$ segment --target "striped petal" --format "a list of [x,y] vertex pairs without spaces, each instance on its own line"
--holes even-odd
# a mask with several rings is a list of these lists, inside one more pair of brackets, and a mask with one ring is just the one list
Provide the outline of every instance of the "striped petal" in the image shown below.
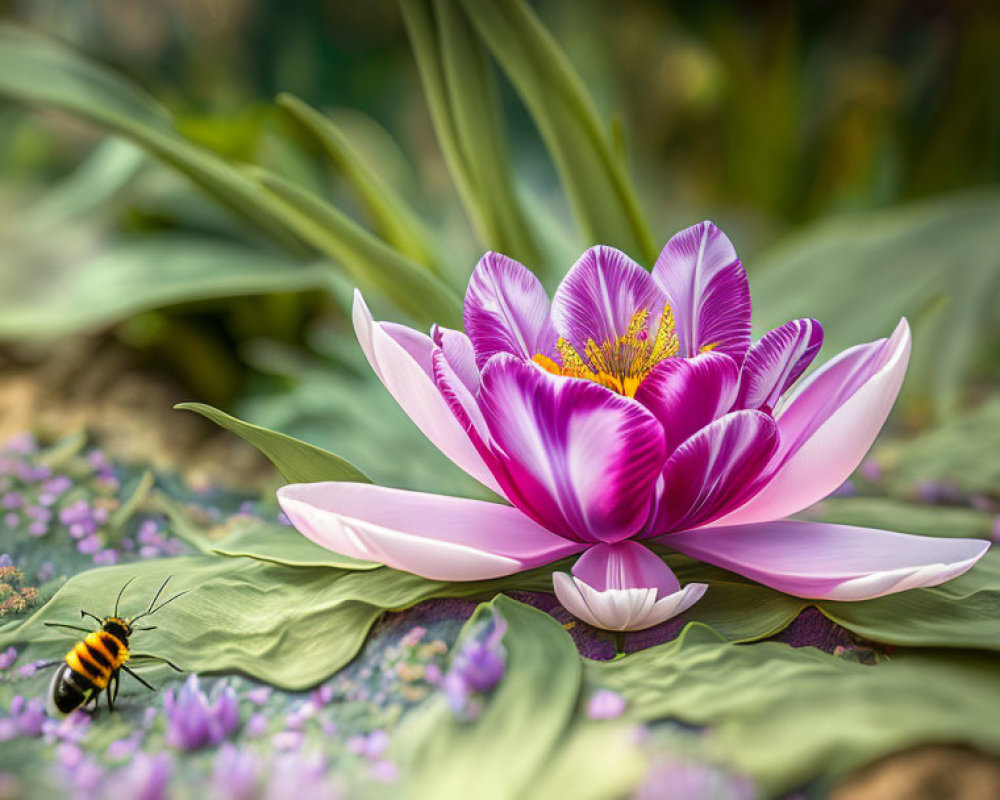
[[772,418],[760,411],[742,410],[727,414],[698,431],[675,450],[664,466],[658,507],[646,535],[657,535],[673,530],[683,530],[705,524],[738,506],[754,493],[777,444],[777,428]]
[[697,431],[731,410],[736,397],[739,371],[735,361],[726,354],[711,352],[691,358],[670,358],[660,362],[644,380],[635,394],[635,399],[649,409],[659,420],[665,431],[667,452],[671,452]]
[[356,291],[353,312],[354,326],[360,345],[377,376],[399,405],[430,441],[458,466],[490,489],[499,492],[499,487],[485,463],[435,384],[433,374],[432,353],[436,347],[430,338],[403,326],[374,321],[360,293]]
[[400,490],[366,484],[330,482],[286,485],[277,491],[279,503],[298,531],[321,546],[341,554],[380,563],[430,579],[461,581],[495,578],[551,562],[580,551],[581,546],[548,532],[508,505]]
[[666,295],[673,309],[681,356],[694,356],[707,347],[742,360],[750,343],[751,307],[748,278],[729,239],[712,222],[706,221],[678,233],[667,243],[656,262],[652,274],[654,280]]
[[551,314],[554,325],[560,336],[568,341],[579,354],[584,354],[589,339],[597,343],[612,342],[625,335],[636,313],[647,312],[649,329],[654,329],[665,303],[665,298],[653,282],[648,272],[617,249],[600,245],[587,250],[567,273],[554,295]]
[[779,521],[757,524],[729,526],[687,531],[662,537],[659,541],[686,555],[722,567],[780,591],[800,597],[848,601],[868,599],[919,587],[936,586],[969,570],[989,548],[989,542],[974,539],[938,538],[832,524],[795,521]]
[[434,342],[440,349],[454,373],[473,394],[478,393],[480,378],[473,346],[468,336],[462,332],[436,325],[432,326],[431,337]]
[[823,340],[823,329],[815,319],[799,319],[787,323],[769,332],[751,346],[743,362],[740,377],[738,407],[761,409],[771,413],[782,394],[792,385],[811,363],[821,348]]
[[465,297],[464,326],[474,346],[477,364],[481,369],[492,356],[498,353],[509,353],[528,360],[538,353],[552,356],[557,337],[549,317],[549,299],[538,278],[517,261],[490,251],[479,262],[470,280]]
[[653,486],[665,460],[663,430],[652,414],[639,404],[591,382],[555,376],[530,363],[499,354],[484,369],[479,405],[490,434],[489,446],[496,459],[495,475],[511,502],[542,525],[566,537],[590,542],[622,540],[639,530],[648,516]]
[[844,352],[809,377],[795,394],[779,408],[776,417],[780,439],[780,444],[768,469],[769,477],[757,494],[744,505],[714,523],[720,525],[745,524],[779,519],[799,511],[822,499],[843,483],[857,467],[870,448],[888,416],[903,381],[911,345],[909,326],[904,318],[890,338],[855,347]]

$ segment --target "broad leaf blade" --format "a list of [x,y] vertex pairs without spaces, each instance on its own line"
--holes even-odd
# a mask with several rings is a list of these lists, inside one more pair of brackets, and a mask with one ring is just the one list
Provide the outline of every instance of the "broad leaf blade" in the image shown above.
[[242,421],[210,406],[198,403],[177,404],[176,409],[194,411],[242,438],[262,452],[278,469],[286,480],[292,483],[327,481],[371,482],[361,471],[345,460],[329,452],[271,430]]

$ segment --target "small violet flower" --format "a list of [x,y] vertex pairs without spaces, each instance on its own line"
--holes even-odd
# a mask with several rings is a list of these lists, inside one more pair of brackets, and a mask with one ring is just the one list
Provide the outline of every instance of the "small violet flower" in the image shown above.
[[478,697],[492,690],[500,681],[505,673],[507,654],[502,640],[507,628],[506,620],[494,610],[490,618],[471,630],[453,656],[449,672],[441,679],[440,686],[445,694],[454,713],[462,719],[474,719],[480,712],[481,708]]
[[587,717],[593,720],[601,720],[616,719],[622,715],[626,707],[626,699],[620,694],[608,689],[600,689],[593,694],[587,705]]
[[197,675],[191,674],[176,695],[171,691],[166,693],[163,700],[167,721],[166,741],[169,745],[182,750],[189,751],[220,743],[234,732],[239,722],[239,708],[235,691],[229,686],[222,686],[211,702],[201,689]]

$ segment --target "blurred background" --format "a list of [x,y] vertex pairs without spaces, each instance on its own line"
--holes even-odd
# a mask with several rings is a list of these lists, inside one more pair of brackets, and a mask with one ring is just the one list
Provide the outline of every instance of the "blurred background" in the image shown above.
[[31,428],[54,438],[85,426],[117,453],[232,481],[256,480],[266,472],[255,453],[170,405],[193,399],[336,451],[384,483],[463,493],[475,491],[411,427],[363,363],[347,319],[351,288],[361,284],[377,315],[425,327],[436,318],[455,324],[456,302],[480,253],[498,248],[538,271],[550,290],[583,248],[599,242],[621,246],[646,265],[676,230],[708,217],[728,232],[750,273],[758,333],[795,316],[817,316],[828,330],[822,361],[847,345],[889,334],[903,313],[915,324],[914,362],[894,429],[907,438],[996,408],[1000,333],[1000,5],[979,2],[767,3],[731,2],[456,2],[279,3],[262,0],[0,0],[0,438]]

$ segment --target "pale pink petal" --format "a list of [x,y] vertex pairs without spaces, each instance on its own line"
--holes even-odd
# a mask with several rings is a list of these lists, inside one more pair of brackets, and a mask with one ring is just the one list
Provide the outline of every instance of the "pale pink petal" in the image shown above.
[[355,330],[362,349],[376,374],[396,401],[429,440],[460,468],[492,490],[500,492],[499,486],[436,385],[433,376],[432,353],[436,346],[429,337],[399,325],[374,322],[360,293],[356,291],[353,315]]
[[675,450],[664,466],[657,509],[643,536],[657,535],[674,530],[683,530],[704,524],[738,506],[752,495],[774,451],[777,440],[776,424],[767,414],[753,410],[740,410],[725,415],[698,431]]
[[574,567],[572,576],[558,572],[553,574],[553,583],[557,598],[564,607],[578,618],[596,627],[611,630],[640,630],[660,623],[686,610],[703,595],[707,587],[703,584],[690,584],[682,589],[672,572],[663,560],[637,542],[625,542],[598,545],[585,552]]
[[671,358],[661,361],[643,381],[635,394],[635,399],[646,407],[657,417],[665,431],[667,451],[671,452],[697,431],[731,410],[736,397],[739,370],[735,361],[726,354],[711,352],[691,358]]
[[474,347],[478,366],[483,367],[492,355],[499,353],[509,353],[528,360],[537,354],[552,355],[557,337],[549,317],[549,299],[538,278],[517,261],[490,251],[482,257],[471,277],[465,297],[464,325]]
[[656,286],[648,272],[619,250],[604,245],[588,249],[569,271],[557,289],[552,302],[551,317],[560,336],[568,341],[580,355],[584,355],[589,339],[598,344],[615,341],[626,334],[637,312],[647,312],[647,330],[655,330],[666,299]]
[[902,384],[910,351],[910,331],[904,318],[891,338],[853,348],[839,356],[812,375],[776,414],[780,443],[768,471],[772,475],[755,496],[738,509],[715,521],[715,525],[744,524],[778,519],[795,513],[822,499],[843,483],[857,467],[870,448],[886,420]]
[[797,319],[770,331],[751,346],[744,360],[740,374],[738,407],[760,409],[770,412],[776,407],[778,400],[812,362],[822,346],[823,332],[821,325],[814,319]]
[[695,356],[706,346],[742,361],[750,342],[751,312],[749,285],[745,271],[729,239],[712,222],[706,221],[677,233],[663,249],[652,272],[653,278],[668,298],[673,310],[681,356]]
[[579,551],[582,546],[548,532],[508,505],[399,490],[368,484],[329,482],[287,485],[277,491],[279,503],[298,531],[319,545],[343,555],[377,562],[431,579],[461,581],[494,578],[549,563]]
[[782,521],[691,530],[662,537],[658,541],[694,558],[719,566],[786,593],[807,598],[838,600],[862,600],[920,587],[936,586],[968,571],[989,548],[989,542],[975,539],[938,538],[832,524],[786,520]]
[[475,357],[475,352],[470,339],[462,332],[440,326],[434,324],[431,337],[441,350],[455,374],[474,395],[478,392],[480,380],[479,371]]
[[489,446],[496,459],[495,474],[508,499],[531,518],[563,536],[584,541],[616,541],[628,538],[643,526],[649,514],[653,487],[665,460],[662,428],[650,412],[633,400],[614,393],[592,382],[553,375],[532,364],[510,356],[497,354],[483,370],[479,405],[490,434]]

